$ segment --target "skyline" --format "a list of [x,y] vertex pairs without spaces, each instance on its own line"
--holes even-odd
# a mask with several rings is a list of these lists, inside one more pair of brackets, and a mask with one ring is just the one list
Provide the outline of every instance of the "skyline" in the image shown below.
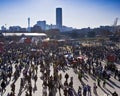
[[120,0],[0,0],[0,10],[1,14],[0,19],[0,27],[6,24],[7,29],[10,26],[17,26],[26,27],[27,29],[28,24],[27,19],[28,21],[28,17],[30,17],[31,25],[29,26],[31,26],[35,25],[37,21],[39,21],[46,20],[47,24],[55,24],[56,22],[56,8],[60,7],[61,9],[62,7],[63,25],[71,27],[80,29],[81,28],[85,28],[90,27],[92,28],[107,25],[112,26],[116,17],[118,17],[119,18],[118,23],[119,26],[120,24],[120,11],[119,13],[120,7]]

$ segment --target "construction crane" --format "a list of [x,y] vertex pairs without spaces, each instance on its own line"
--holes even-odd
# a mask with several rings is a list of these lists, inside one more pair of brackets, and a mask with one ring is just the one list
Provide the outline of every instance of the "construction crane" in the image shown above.
[[111,40],[115,42],[119,42],[120,38],[118,37],[120,36],[119,33],[119,29],[117,25],[118,21],[119,18],[115,18],[114,23],[112,26],[112,37],[110,37],[110,41]]
[[120,18],[116,17],[118,18],[115,18],[113,26],[117,26],[118,20]]
[[115,18],[113,26],[112,24],[113,29],[113,33],[116,34],[117,32],[117,27],[118,19],[120,18],[117,17],[118,18]]

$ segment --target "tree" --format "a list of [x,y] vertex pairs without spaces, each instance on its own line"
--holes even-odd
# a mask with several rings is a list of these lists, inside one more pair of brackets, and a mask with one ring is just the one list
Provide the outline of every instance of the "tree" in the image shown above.
[[89,32],[88,32],[87,36],[90,37],[95,37],[96,34],[95,31],[91,31]]
[[74,31],[71,33],[71,37],[74,38],[78,38],[79,36],[78,32]]
[[49,37],[53,39],[57,39],[60,35],[60,31],[57,29],[49,29],[51,30],[47,30],[46,33]]
[[35,25],[34,27],[33,25],[33,29],[32,27],[31,32],[35,32],[39,33],[43,32],[40,26]]

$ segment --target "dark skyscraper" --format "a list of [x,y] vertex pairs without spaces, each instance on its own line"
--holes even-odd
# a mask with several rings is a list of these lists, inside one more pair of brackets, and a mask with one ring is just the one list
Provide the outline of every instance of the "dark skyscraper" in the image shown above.
[[30,18],[28,18],[28,29],[30,26]]
[[62,8],[56,8],[56,24],[57,28],[61,30],[62,28]]

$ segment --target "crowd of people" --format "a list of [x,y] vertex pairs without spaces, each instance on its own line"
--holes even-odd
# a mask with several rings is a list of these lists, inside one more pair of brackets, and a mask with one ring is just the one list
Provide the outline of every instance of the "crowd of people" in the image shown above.
[[[109,80],[111,76],[112,75],[108,73],[108,70],[113,72],[112,73],[116,79],[120,80],[120,73],[117,67],[113,68],[109,68],[109,61],[103,66],[102,62],[105,61],[109,53],[114,54],[116,58],[114,62],[119,62],[120,60],[120,49],[106,46],[85,46],[79,45],[77,46],[69,42],[69,43],[64,42],[56,44],[50,44],[48,43],[45,47],[44,44],[24,44],[26,43],[19,44],[14,42],[12,43],[5,43],[4,46],[4,50],[0,55],[0,90],[1,96],[3,96],[6,91],[6,87],[12,82],[13,83],[9,86],[11,87],[11,92],[8,92],[7,96],[21,96],[22,92],[25,91],[25,96],[33,96],[33,92],[37,91],[37,87],[36,83],[38,79],[39,78],[43,81],[42,88],[42,96],[56,96],[57,92],[59,92],[59,96],[62,96],[61,91],[63,91],[64,96],[92,96],[92,89],[95,96],[99,96],[97,90],[98,87],[102,87],[105,88],[107,80]],[[78,76],[79,81],[81,82],[82,86],[79,86],[77,92],[74,88],[74,83],[73,78],[75,77],[70,77],[68,73],[66,71],[66,67],[69,71],[69,67],[75,69]],[[94,77],[97,82],[93,84],[93,86],[88,85],[90,84],[86,84],[82,81],[86,73]],[[18,79],[20,79],[20,84],[19,92],[20,93],[16,94],[16,84],[15,84]],[[65,76],[62,76],[64,75],[60,73],[60,70],[66,72]],[[110,94],[113,96],[119,96],[115,91],[114,94]],[[42,73],[41,77],[38,77],[38,73]],[[51,65],[53,68],[53,74],[51,74],[52,69],[51,71]],[[32,82],[34,82],[34,86],[33,87]],[[64,77],[65,81],[63,82],[62,83]],[[115,64],[110,64],[110,65],[114,65]],[[103,82],[103,84],[100,83]]]

